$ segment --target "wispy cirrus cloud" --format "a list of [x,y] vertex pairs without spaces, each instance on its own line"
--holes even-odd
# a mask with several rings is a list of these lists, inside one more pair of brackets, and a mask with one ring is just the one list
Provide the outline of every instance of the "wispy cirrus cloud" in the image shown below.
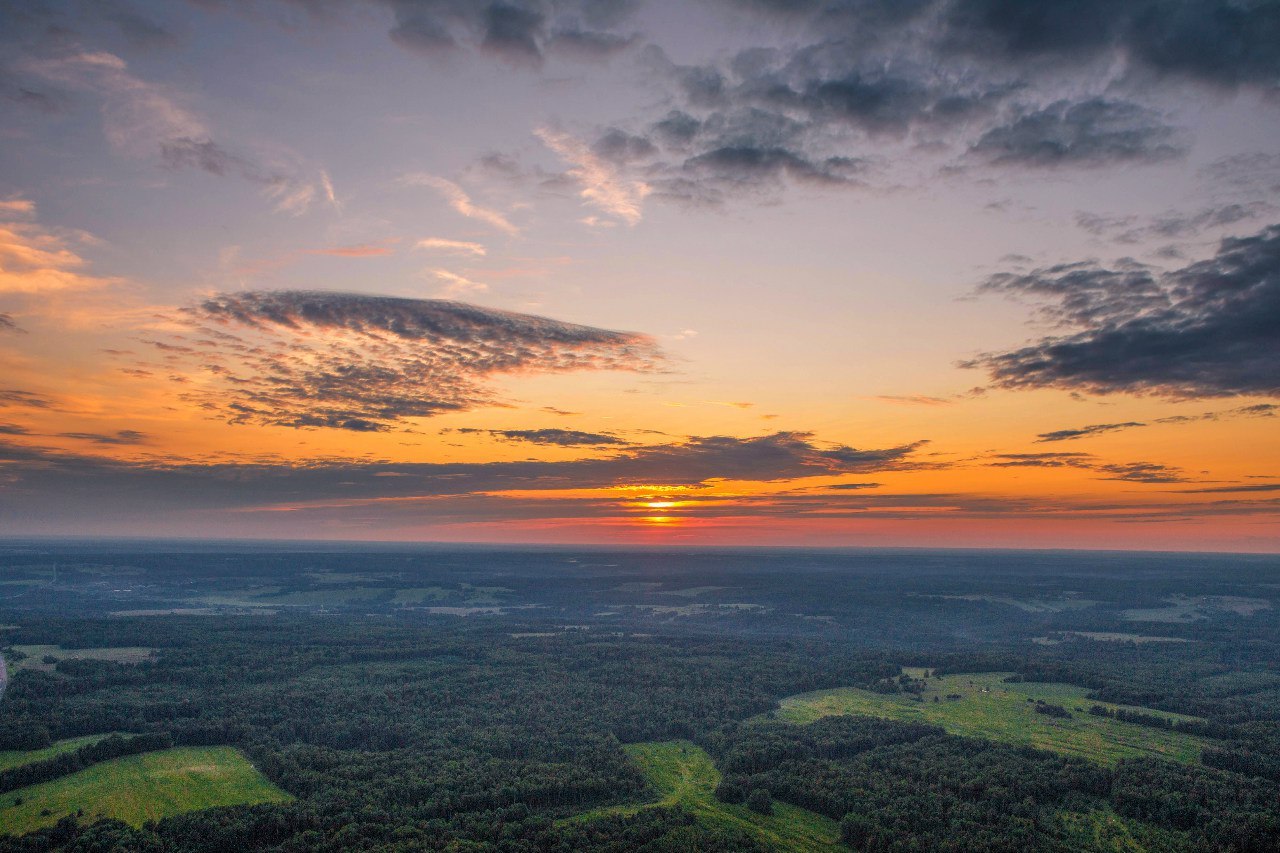
[[460,215],[482,222],[500,231],[513,236],[520,233],[520,229],[499,211],[476,204],[468,193],[459,185],[445,178],[424,173],[414,173],[403,176],[400,180],[402,184],[409,186],[424,186],[435,190],[443,196],[451,208]]
[[370,433],[404,427],[408,420],[502,403],[490,383],[501,375],[602,370],[652,372],[661,368],[663,356],[653,340],[644,334],[608,330],[454,302],[313,291],[278,291],[229,294],[209,298],[179,315],[190,332],[147,342],[166,371],[186,371],[185,395],[209,414],[229,421],[304,428],[323,427]]
[[414,243],[414,248],[418,250],[467,255],[482,257],[486,255],[487,251],[486,247],[481,243],[443,238],[424,238]]
[[[24,200],[4,211],[0,211],[0,292],[36,296],[69,291],[82,291],[102,288],[120,283],[119,278],[96,276],[87,272],[88,262],[75,245],[92,238],[80,232],[60,233],[25,219],[36,212],[34,205]],[[17,220],[3,216],[10,209],[23,219]],[[0,324],[0,329],[13,327],[11,317],[8,324]]]
[[219,177],[236,176],[258,185],[277,211],[297,215],[307,211],[323,185],[330,202],[337,204],[326,172],[306,178],[297,164],[266,164],[260,159],[230,149],[216,139],[206,123],[192,110],[183,104],[180,95],[164,86],[144,80],[131,72],[125,59],[106,51],[80,51],[55,57],[28,60],[24,68],[43,79],[81,91],[93,92],[102,98],[103,130],[111,146],[121,153],[139,158],[156,157],[170,169],[194,168]]
[[1122,422],[1120,423],[1094,424],[1078,428],[1057,430],[1039,434],[1036,439],[1037,443],[1052,442],[1077,439],[1112,432],[1146,426],[1143,422]]
[[583,201],[605,214],[633,226],[641,220],[643,200],[653,190],[645,181],[626,178],[611,164],[598,155],[585,143],[565,133],[551,128],[543,127],[536,130],[534,135],[571,166],[566,174],[581,185],[580,195]]

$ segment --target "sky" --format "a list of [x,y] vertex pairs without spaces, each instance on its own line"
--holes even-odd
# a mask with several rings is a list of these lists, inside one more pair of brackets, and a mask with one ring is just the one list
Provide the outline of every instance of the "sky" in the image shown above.
[[213,537],[521,543],[984,547],[1280,552],[1280,4],[1266,0],[66,0],[0,1],[0,536]]

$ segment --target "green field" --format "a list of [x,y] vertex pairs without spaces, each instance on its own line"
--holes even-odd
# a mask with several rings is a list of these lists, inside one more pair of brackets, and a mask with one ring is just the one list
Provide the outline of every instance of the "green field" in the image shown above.
[[[882,694],[850,687],[812,692],[783,699],[774,716],[782,721],[803,724],[831,715],[863,715],[936,724],[954,734],[1035,747],[1110,764],[1122,758],[1148,756],[1189,763],[1198,763],[1201,748],[1211,742],[1206,739],[1178,732],[1141,726],[1089,714],[1087,709],[1096,703],[1112,709],[1122,707],[1175,719],[1191,719],[1175,714],[1089,700],[1085,688],[1055,683],[1003,683],[1006,673],[969,673],[928,679],[923,701],[915,701],[913,694]],[[1064,707],[1072,714],[1070,720],[1037,713],[1028,698]]]
[[137,663],[151,659],[156,651],[148,647],[118,647],[75,649],[66,649],[56,645],[14,645],[14,649],[27,657],[12,664],[15,670],[30,669],[52,671],[57,663],[46,663],[44,659],[50,657],[56,660],[70,659],[111,661],[121,663]]
[[119,819],[134,826],[171,815],[220,806],[286,801],[292,798],[265,779],[238,750],[228,747],[173,748],[102,762],[74,774],[0,795],[0,833],[22,834],[54,823],[60,818],[83,810],[82,822],[90,822],[99,816]]
[[629,815],[653,806],[680,807],[692,813],[704,824],[742,831],[758,839],[771,849],[781,851],[829,851],[838,849],[839,827],[838,822],[800,808],[775,801],[772,816],[761,815],[742,806],[724,804],[715,799],[714,792],[722,777],[705,751],[688,741],[630,744],[626,750],[661,796],[656,802],[599,809],[570,819],[574,821],[584,821],[615,814]]
[[72,752],[80,748],[104,739],[108,735],[93,735],[58,741],[49,746],[42,749],[26,751],[0,751],[0,771],[48,759],[64,753]]

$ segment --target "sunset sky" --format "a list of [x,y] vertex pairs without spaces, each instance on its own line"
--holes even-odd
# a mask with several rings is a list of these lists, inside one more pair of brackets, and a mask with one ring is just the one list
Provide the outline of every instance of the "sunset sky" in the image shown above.
[[165,0],[15,1],[0,9],[0,534],[747,545],[1049,547],[1280,551],[1280,5],[1262,0],[740,0]]

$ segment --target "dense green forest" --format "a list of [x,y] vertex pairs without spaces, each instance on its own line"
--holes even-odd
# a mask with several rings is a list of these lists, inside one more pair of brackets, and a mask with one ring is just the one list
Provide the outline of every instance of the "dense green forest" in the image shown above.
[[[10,672],[0,709],[0,828],[0,850],[455,850],[572,851],[781,849],[747,822],[717,821],[671,797],[627,745],[681,741],[706,751],[718,775],[715,797],[734,809],[789,809],[840,825],[834,849],[996,851],[1117,849],[1243,851],[1280,850],[1280,560],[1260,557],[958,552],[519,551],[100,546],[32,545],[0,549],[0,643]],[[38,828],[17,835],[4,814],[85,773],[184,747],[233,747],[263,779],[241,806],[173,808],[157,820],[102,819],[92,801],[35,811]],[[1155,754],[1069,752],[1067,738],[1009,738],[1009,725],[1052,727],[1073,737],[1178,738],[1179,751]],[[860,703],[800,719],[779,710],[789,697],[838,688],[855,691]],[[1015,711],[984,735],[981,701],[995,690]],[[890,713],[867,713],[877,695],[892,700]]]

